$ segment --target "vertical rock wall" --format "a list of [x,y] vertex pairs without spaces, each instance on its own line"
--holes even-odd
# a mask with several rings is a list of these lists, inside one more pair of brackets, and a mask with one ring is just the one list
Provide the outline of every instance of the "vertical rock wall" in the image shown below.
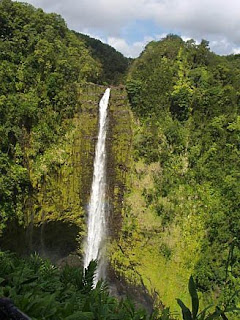
[[126,187],[126,180],[130,164],[130,153],[132,141],[132,117],[126,91],[124,87],[117,87],[111,89],[111,96],[109,108],[108,144],[107,148],[108,152],[107,172],[108,186],[108,192],[110,201],[109,212],[109,228],[110,236],[116,237],[121,224],[123,205],[123,198]]
[[[26,213],[25,223],[21,227],[17,224],[9,225],[3,237],[2,248],[9,249],[22,253],[36,251],[56,262],[60,259],[67,256],[72,252],[81,253],[82,242],[86,228],[86,210],[90,195],[93,171],[94,153],[98,130],[98,105],[106,87],[93,84],[88,84],[80,88],[80,96],[78,109],[73,119],[68,120],[68,132],[57,144],[33,161],[28,160],[30,177],[32,185],[32,190],[26,197],[25,209]],[[109,236],[116,236],[121,224],[121,216],[123,196],[125,188],[125,180],[127,175],[131,142],[131,116],[126,93],[123,87],[112,87],[108,117],[107,150],[107,175],[109,207]]]

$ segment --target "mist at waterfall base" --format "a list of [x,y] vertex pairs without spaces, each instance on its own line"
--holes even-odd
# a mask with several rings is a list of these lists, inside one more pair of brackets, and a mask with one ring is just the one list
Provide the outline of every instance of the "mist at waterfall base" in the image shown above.
[[106,197],[106,146],[107,124],[107,111],[110,94],[110,89],[107,88],[99,104],[99,125],[98,138],[95,150],[94,168],[93,177],[89,207],[88,208],[87,237],[85,243],[84,269],[87,268],[92,260],[97,260],[98,264],[95,276],[94,283],[96,286],[97,281],[105,277],[104,248],[104,241],[106,237],[107,230],[106,221],[107,214]]

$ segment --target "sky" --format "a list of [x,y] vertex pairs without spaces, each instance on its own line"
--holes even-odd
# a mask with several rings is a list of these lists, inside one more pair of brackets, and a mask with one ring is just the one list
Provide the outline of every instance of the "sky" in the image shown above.
[[70,29],[86,34],[99,39],[115,48],[126,56],[131,57],[137,57],[144,48],[147,43],[153,40],[159,40],[170,33],[178,34],[185,40],[193,38],[197,43],[204,39],[209,41],[211,50],[219,54],[240,53],[240,0],[25,0],[22,2],[27,2],[48,12],[54,12],[62,15]]

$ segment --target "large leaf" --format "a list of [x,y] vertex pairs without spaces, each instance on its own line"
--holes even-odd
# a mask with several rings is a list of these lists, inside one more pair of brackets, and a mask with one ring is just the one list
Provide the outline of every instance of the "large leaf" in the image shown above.
[[200,312],[197,318],[199,320],[205,320],[207,310],[208,310],[213,306],[211,305],[209,306],[207,306],[204,310]]
[[84,285],[85,291],[83,292],[89,292],[93,289],[94,285],[94,279],[97,267],[97,261],[91,260],[93,261],[90,261],[89,265],[85,270],[84,277],[83,282],[84,280]]
[[22,282],[19,284],[22,285],[29,284],[35,281],[40,277],[36,276],[34,277],[33,277]]
[[[219,319],[222,314],[221,314],[222,312],[217,306],[215,312],[207,316],[205,320],[208,320]],[[227,319],[226,317],[226,319],[222,318],[225,320]]]
[[177,299],[177,302],[180,307],[181,307],[182,311],[183,319],[186,320],[193,320],[191,313],[191,312],[180,299]]
[[197,292],[195,283],[192,276],[191,276],[189,280],[189,282],[188,286],[189,292],[191,296],[192,304],[192,315],[193,319],[196,319],[199,307],[199,300]]
[[92,312],[82,312],[81,311],[74,313],[75,314],[69,316],[64,319],[66,320],[93,320],[94,318],[94,316]]

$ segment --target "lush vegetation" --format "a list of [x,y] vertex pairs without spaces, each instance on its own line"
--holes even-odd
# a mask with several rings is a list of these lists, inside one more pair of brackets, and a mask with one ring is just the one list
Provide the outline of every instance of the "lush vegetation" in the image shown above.
[[[0,252],[0,296],[4,296],[12,299],[17,307],[33,319],[40,319],[97,320],[123,320],[166,320],[181,319],[180,315],[174,316],[170,314],[169,309],[165,309],[161,312],[155,312],[148,314],[142,309],[137,309],[129,299],[125,299],[120,301],[109,295],[107,285],[103,282],[99,282],[94,289],[94,274],[96,266],[96,262],[91,262],[88,268],[84,272],[80,268],[64,266],[60,269],[55,267],[50,262],[42,260],[38,255],[33,255],[25,259],[21,259],[10,253],[4,252]],[[225,319],[225,313],[230,311],[227,307],[225,310],[217,309],[211,314],[205,310],[199,313],[199,302],[197,293],[193,279],[190,277],[189,286],[189,291],[192,301],[192,311],[190,311],[180,299],[178,303],[181,307],[184,320],[198,320]],[[0,308],[0,315],[2,318],[4,310]]]
[[8,297],[12,299],[17,307],[33,319],[51,319],[55,320],[66,319],[84,319],[88,320],[99,319],[147,319],[146,313],[142,310],[137,311],[131,302],[127,300],[119,302],[114,298],[109,296],[107,289],[106,284],[99,282],[95,289],[93,289],[93,282],[96,263],[92,262],[84,274],[81,268],[65,266],[61,270],[54,267],[50,262],[42,260],[39,256],[34,255],[26,259],[20,259],[12,254],[0,252],[0,296]]
[[[140,57],[133,62],[128,73],[126,85],[135,121],[134,125],[126,122],[131,118],[123,112],[114,123],[113,140],[122,137],[111,147],[113,160],[119,164],[116,170],[115,202],[119,204],[118,213],[122,208],[124,182],[128,187],[124,200],[123,220],[119,234],[110,244],[110,260],[116,271],[134,284],[143,283],[150,293],[156,296],[156,305],[161,306],[160,311],[151,315],[139,310],[128,300],[120,302],[109,296],[105,283],[99,283],[96,289],[92,288],[94,263],[85,275],[81,270],[68,267],[60,269],[36,256],[21,260],[12,254],[0,252],[0,295],[10,297],[22,311],[36,319],[155,319],[166,320],[179,317],[169,313],[180,309],[175,302],[175,297],[179,297],[178,303],[182,310],[184,320],[226,318],[225,310],[239,304],[240,220],[240,187],[239,183],[240,161],[240,118],[239,114],[240,96],[240,55],[221,57],[211,53],[205,40],[198,45],[192,40],[185,42],[178,36],[170,35],[161,41],[149,43]],[[116,84],[124,80],[130,61],[109,46],[103,44],[98,40],[70,31],[61,17],[56,14],[48,14],[29,5],[7,0],[0,0],[0,233],[12,221],[28,225],[35,213],[39,215],[35,222],[40,223],[46,213],[53,220],[68,218],[71,223],[78,224],[78,220],[84,221],[83,204],[84,192],[91,177],[79,167],[89,163],[93,153],[96,127],[96,115],[93,110],[95,96],[101,93],[102,87],[84,91],[83,87],[87,82]],[[198,314],[199,301],[192,277],[189,283],[190,296],[185,285],[192,273],[200,296],[200,310],[212,303],[221,307]],[[125,94],[120,89],[120,95],[115,102],[115,109],[121,113],[119,101],[124,101]],[[182,300],[192,304],[192,310],[186,307]],[[230,319],[238,319],[234,313],[230,313]],[[132,158],[129,152],[133,143]],[[133,125],[134,137],[130,134]],[[163,305],[171,306],[170,310]]]
[[0,208],[1,214],[0,229],[5,226],[7,220],[17,219],[20,223],[24,220],[24,205],[29,206],[28,196],[32,194],[34,187],[40,187],[51,170],[62,165],[66,156],[65,140],[69,141],[74,124],[72,120],[77,112],[81,111],[81,106],[87,94],[82,92],[83,85],[88,82],[103,83],[116,83],[123,77],[128,65],[128,59],[109,46],[103,44],[99,41],[69,30],[61,16],[54,14],[46,14],[40,9],[35,9],[32,5],[14,2],[10,0],[0,0],[0,132],[1,136],[0,147]]
[[119,52],[109,45],[103,43],[99,40],[93,38],[87,35],[76,33],[77,36],[84,41],[95,59],[101,63],[102,67],[102,72],[100,78],[100,83],[110,84],[109,83],[116,85],[122,83],[126,75],[131,59],[126,58]]
[[65,134],[69,126],[68,121],[79,108],[79,89],[81,84],[87,81],[94,81],[100,71],[101,67],[91,56],[83,41],[79,40],[74,34],[68,30],[63,19],[58,14],[46,14],[40,9],[36,9],[30,5],[13,2],[9,0],[1,0],[0,5],[0,114],[0,195],[1,227],[5,224],[6,220],[18,217],[19,221],[23,220],[23,205],[27,195],[31,194],[32,186],[30,180],[30,165],[40,157]]
[[[112,256],[112,263],[119,272],[124,274],[132,281],[139,281],[139,274],[150,291],[157,291],[161,300],[169,306],[175,293],[184,297],[182,285],[192,272],[196,278],[198,288],[202,293],[202,305],[215,301],[225,303],[240,289],[239,272],[240,252],[239,248],[240,220],[239,208],[240,190],[239,180],[240,158],[239,146],[240,142],[239,112],[240,100],[239,83],[240,77],[239,56],[221,57],[211,53],[205,40],[198,45],[192,40],[185,42],[178,36],[170,35],[161,41],[149,43],[140,57],[134,61],[129,73],[127,87],[130,102],[135,115],[141,121],[136,123],[134,143],[134,156],[133,171],[128,195],[126,197],[126,208],[121,235],[113,247]],[[239,303],[239,296],[235,295],[233,300]]]

